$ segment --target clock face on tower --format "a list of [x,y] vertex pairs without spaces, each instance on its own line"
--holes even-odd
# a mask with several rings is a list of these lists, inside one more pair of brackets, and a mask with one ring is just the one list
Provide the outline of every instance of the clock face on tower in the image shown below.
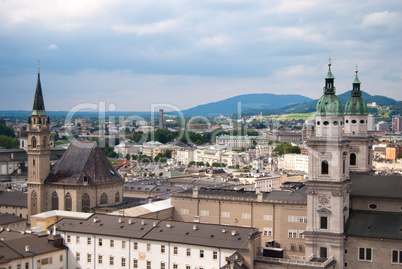
[[330,198],[332,198],[328,195],[319,195],[318,198],[319,205],[322,207],[330,207]]

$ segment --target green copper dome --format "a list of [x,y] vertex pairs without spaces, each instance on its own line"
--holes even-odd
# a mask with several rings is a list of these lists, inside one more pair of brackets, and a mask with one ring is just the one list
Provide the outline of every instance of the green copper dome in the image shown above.
[[343,106],[340,100],[335,94],[334,79],[335,79],[331,71],[331,62],[329,62],[328,67],[329,65],[329,70],[326,77],[325,78],[325,87],[323,88],[324,94],[318,101],[316,107],[316,114],[319,115],[343,115]]
[[319,115],[343,115],[343,106],[340,100],[336,95],[332,94],[324,94],[318,101],[316,107],[316,114]]
[[356,76],[354,81],[353,82],[353,89],[351,93],[352,97],[348,100],[345,106],[345,114],[348,115],[368,115],[368,110],[367,105],[364,99],[361,97],[360,82],[357,75],[358,71],[356,67]]
[[345,115],[368,115],[368,111],[366,102],[365,101],[362,97],[351,97],[347,102],[345,106]]

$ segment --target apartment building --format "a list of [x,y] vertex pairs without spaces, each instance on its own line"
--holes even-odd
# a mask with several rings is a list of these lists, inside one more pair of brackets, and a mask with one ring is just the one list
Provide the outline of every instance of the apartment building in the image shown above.
[[232,147],[233,150],[241,150],[242,148],[246,149],[250,148],[251,144],[255,141],[256,145],[268,145],[269,141],[266,137],[262,136],[239,136],[221,135],[216,138],[216,143],[219,144],[224,144]]
[[303,187],[299,189],[290,191],[273,190],[271,193],[260,193],[244,191],[213,189],[200,188],[200,189],[189,190],[179,193],[175,193],[171,195],[171,202],[174,207],[173,216],[173,220],[204,223],[210,223],[222,225],[232,225],[240,227],[253,227],[258,228],[262,233],[260,248],[270,246],[284,249],[287,254],[304,255],[305,248],[304,243],[305,242],[303,233],[306,228],[307,222],[307,202],[305,188]]
[[259,245],[260,235],[257,229],[246,227],[225,226],[210,224],[189,223],[183,222],[112,216],[96,214],[85,220],[65,218],[56,223],[57,230],[64,239],[65,243],[68,247],[68,260],[69,268],[136,268],[147,269],[156,268],[195,269],[210,268],[219,269],[227,263],[226,259],[235,254],[241,255],[244,259],[244,268],[253,268],[254,258]]

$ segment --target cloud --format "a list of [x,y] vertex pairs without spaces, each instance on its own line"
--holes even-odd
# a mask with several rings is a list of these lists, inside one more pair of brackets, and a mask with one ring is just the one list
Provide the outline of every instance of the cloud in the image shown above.
[[173,29],[179,25],[180,25],[180,19],[169,19],[171,20],[167,20],[159,22],[147,24],[133,25],[123,24],[125,25],[116,25],[111,27],[111,29],[117,32],[123,33],[125,34],[134,33],[140,36],[146,34],[148,34],[163,33],[172,29]]
[[396,12],[382,11],[384,12],[377,12],[366,15],[363,18],[361,25],[362,28],[378,27],[385,26],[392,27],[396,26],[396,24],[400,23],[400,17],[401,15]]
[[199,42],[201,45],[212,46],[218,46],[227,45],[231,40],[231,38],[223,34],[220,34],[210,37],[201,38]]
[[58,46],[56,44],[52,44],[48,46],[47,49],[49,50],[53,50],[54,51],[58,50]]

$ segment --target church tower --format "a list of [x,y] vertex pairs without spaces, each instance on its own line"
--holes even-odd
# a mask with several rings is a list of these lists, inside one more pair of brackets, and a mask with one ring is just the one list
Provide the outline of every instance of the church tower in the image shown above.
[[360,82],[358,78],[357,66],[355,71],[356,75],[353,84],[353,88],[351,93],[351,97],[345,105],[345,134],[348,138],[350,142],[349,156],[350,162],[350,171],[365,172],[371,170],[373,137],[368,136],[368,110],[366,102],[362,97],[362,93],[360,89]]
[[334,78],[331,71],[331,63],[329,63],[329,69],[325,79],[324,94],[319,100],[316,107],[316,137],[309,140],[307,144],[309,148],[309,180],[305,183],[307,188],[307,214],[308,221],[305,233],[306,241],[306,255],[317,260],[325,260],[329,258],[336,260],[336,268],[343,268],[344,262],[344,225],[348,217],[349,211],[349,192],[350,188],[349,171],[349,143],[346,137],[342,136],[342,129],[344,125],[343,118],[343,105],[335,93]]
[[38,65],[38,76],[34,101],[31,115],[28,118],[27,130],[28,136],[28,147],[27,151],[28,159],[28,180],[27,184],[28,190],[28,215],[30,216],[42,212],[45,207],[44,200],[45,202],[44,191],[44,182],[50,171],[50,125],[49,118],[46,114],[44,103],[40,78],[40,69]]

